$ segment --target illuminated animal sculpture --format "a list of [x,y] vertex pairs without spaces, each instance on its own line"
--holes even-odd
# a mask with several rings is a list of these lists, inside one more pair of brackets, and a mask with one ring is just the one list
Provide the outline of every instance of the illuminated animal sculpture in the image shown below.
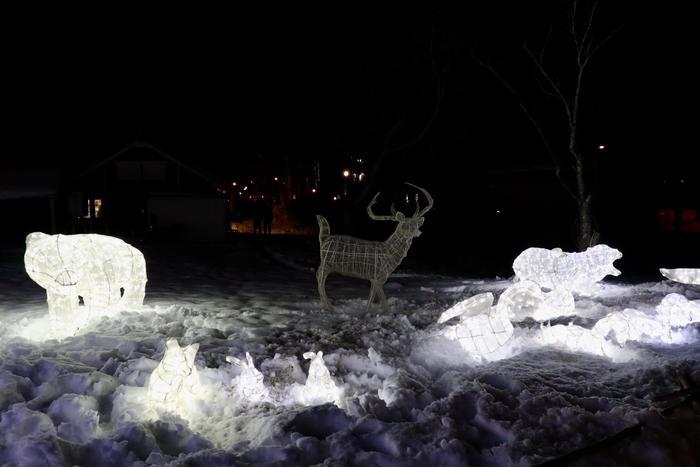
[[150,400],[164,405],[168,407],[173,408],[196,396],[199,388],[199,376],[194,361],[199,345],[198,343],[181,348],[175,338],[169,338],[166,343],[166,348],[162,360],[151,374],[148,385],[148,396]]
[[332,402],[339,406],[341,402],[342,389],[338,387],[331,376],[329,371],[323,359],[323,351],[317,352],[305,352],[302,356],[310,361],[309,371],[302,395],[302,399],[306,405],[314,405]]
[[620,251],[606,245],[600,244],[578,253],[567,253],[558,248],[551,250],[540,248],[527,248],[514,260],[513,269],[518,280],[530,280],[547,289],[562,289],[583,294],[589,294],[595,290],[596,283],[608,275],[618,276],[621,272],[613,266],[613,262],[622,257]]
[[46,290],[50,318],[54,320],[84,319],[80,312],[118,308],[140,308],[143,303],[147,278],[145,260],[141,252],[118,238],[94,234],[64,235],[52,235],[36,232],[26,236],[25,268],[29,276]]
[[343,275],[370,280],[371,288],[367,306],[368,310],[375,299],[379,299],[385,310],[387,305],[382,286],[406,256],[413,240],[421,234],[420,228],[423,224],[425,214],[433,207],[433,199],[426,190],[408,183],[422,192],[427,199],[428,205],[421,209],[416,194],[416,210],[411,217],[395,210],[392,203],[390,215],[375,215],[372,209],[380,193],[376,194],[367,207],[367,213],[371,219],[397,222],[396,230],[386,241],[371,241],[344,235],[330,235],[330,226],[323,216],[317,215],[320,231],[319,236],[320,246],[320,265],[317,271],[318,290],[323,306],[330,308],[325,289],[325,282],[328,275],[333,272]]
[[443,334],[449,339],[458,341],[464,350],[472,356],[477,362],[488,361],[493,353],[506,344],[513,334],[514,328],[509,319],[507,307],[493,307],[494,297],[491,292],[486,292],[474,296],[458,303],[441,314],[437,323],[444,323],[458,316],[460,321],[455,325],[447,327]]
[[686,268],[671,269],[661,268],[660,273],[665,277],[673,281],[685,284],[694,285],[700,285],[700,269]]
[[246,360],[245,362],[235,357],[227,356],[226,361],[240,367],[241,371],[240,375],[232,380],[237,392],[243,401],[257,403],[269,399],[269,391],[264,384],[264,376],[260,371],[255,368],[251,354],[246,351]]

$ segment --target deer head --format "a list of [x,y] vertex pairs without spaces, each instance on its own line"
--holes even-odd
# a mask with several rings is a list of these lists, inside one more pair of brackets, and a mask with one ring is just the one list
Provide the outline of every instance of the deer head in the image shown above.
[[391,215],[375,215],[372,208],[376,204],[379,192],[373,197],[367,208],[367,212],[370,218],[374,220],[386,220],[398,222],[397,230],[409,237],[417,237],[421,235],[420,227],[424,224],[424,215],[433,207],[433,200],[429,193],[423,188],[407,182],[406,184],[420,190],[426,198],[428,203],[424,208],[420,209],[419,198],[419,194],[415,194],[416,209],[412,216],[406,216],[401,212],[396,210],[393,202],[390,209]]

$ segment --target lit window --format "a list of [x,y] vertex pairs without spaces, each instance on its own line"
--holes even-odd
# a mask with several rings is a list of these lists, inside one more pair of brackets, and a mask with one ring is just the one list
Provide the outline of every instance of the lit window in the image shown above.
[[95,199],[94,202],[95,218],[101,218],[102,204],[102,200],[100,199]]

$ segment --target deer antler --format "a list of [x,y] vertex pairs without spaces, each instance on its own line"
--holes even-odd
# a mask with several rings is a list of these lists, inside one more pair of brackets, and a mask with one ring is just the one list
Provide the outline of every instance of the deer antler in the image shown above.
[[367,207],[367,212],[369,217],[374,220],[396,220],[395,210],[392,205],[392,215],[383,215],[379,216],[374,214],[372,208],[375,203],[376,205],[377,198],[380,193],[378,192],[373,198]]
[[416,211],[412,217],[421,217],[425,215],[432,207],[434,202],[433,198],[430,195],[425,189],[411,183],[406,182],[406,184],[415,188],[421,191],[425,196],[428,202],[427,206],[421,210],[418,202],[418,194],[416,194]]

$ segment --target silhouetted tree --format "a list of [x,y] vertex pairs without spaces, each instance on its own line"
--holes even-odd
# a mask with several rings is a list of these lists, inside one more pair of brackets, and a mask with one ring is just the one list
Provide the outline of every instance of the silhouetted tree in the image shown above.
[[[525,76],[539,88],[539,95],[529,95],[520,87],[523,83],[507,77],[503,70],[474,55],[474,59],[495,77],[517,100],[520,109],[536,131],[554,165],[556,178],[575,203],[577,212],[574,234],[576,246],[580,251],[597,243],[599,236],[593,219],[592,166],[593,145],[583,145],[581,135],[583,128],[591,123],[582,109],[584,100],[589,100],[591,95],[585,79],[591,67],[591,61],[596,54],[620,28],[604,32],[600,30],[599,5],[597,1],[584,8],[579,1],[573,0],[564,17],[557,23],[551,24],[542,45],[535,49],[525,42],[522,50],[527,66]],[[541,109],[546,107],[554,118],[544,116]],[[555,46],[547,48],[552,42]],[[517,71],[524,71],[520,66]]]

